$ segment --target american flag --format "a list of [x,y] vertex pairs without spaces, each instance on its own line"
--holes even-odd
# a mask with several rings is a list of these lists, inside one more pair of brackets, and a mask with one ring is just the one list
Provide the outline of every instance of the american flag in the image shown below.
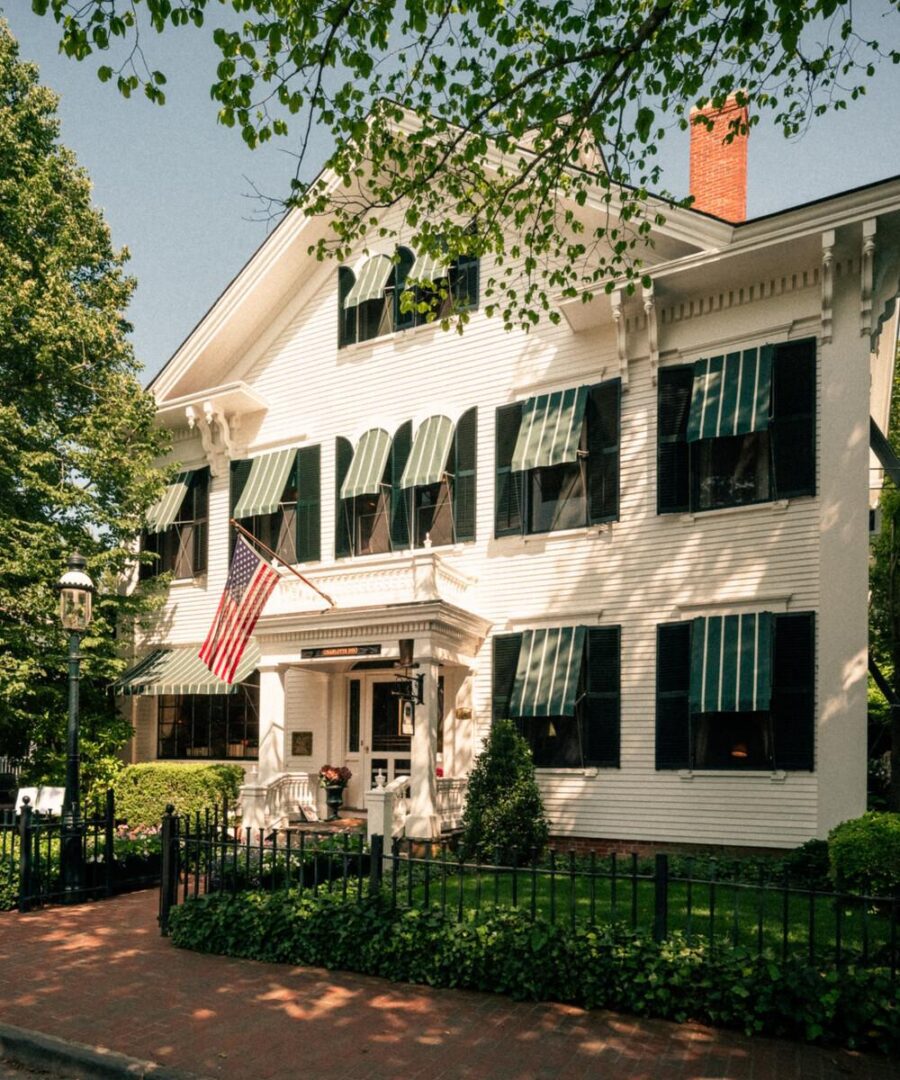
[[243,652],[267,600],[281,576],[239,535],[236,544],[224,591],[209,633],[198,654],[209,669],[227,683],[232,683]]

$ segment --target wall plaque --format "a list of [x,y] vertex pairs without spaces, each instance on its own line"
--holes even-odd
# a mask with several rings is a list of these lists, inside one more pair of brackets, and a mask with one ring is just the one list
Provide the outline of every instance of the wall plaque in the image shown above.
[[456,708],[456,717],[460,720],[471,720],[473,713],[472,708],[467,706],[461,706]]
[[376,656],[381,654],[381,644],[371,644],[367,645],[334,646],[301,648],[301,659],[329,658],[349,658],[367,656]]
[[296,731],[292,733],[291,742],[291,752],[293,756],[299,756],[308,757],[312,756],[313,750],[313,732],[309,731]]

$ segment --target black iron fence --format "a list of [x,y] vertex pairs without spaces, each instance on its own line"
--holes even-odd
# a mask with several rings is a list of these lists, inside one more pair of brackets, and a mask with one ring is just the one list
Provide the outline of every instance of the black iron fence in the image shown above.
[[617,923],[661,941],[679,933],[689,945],[704,943],[713,948],[738,947],[777,958],[802,956],[815,964],[840,967],[851,963],[886,968],[896,980],[900,956],[898,925],[900,898],[870,896],[839,889],[813,887],[773,862],[739,870],[732,859],[719,868],[715,859],[660,856],[645,860],[636,855],[521,855],[497,851],[490,860],[467,860],[447,844],[402,840],[384,845],[383,837],[373,836],[368,846],[361,835],[285,830],[234,830],[218,814],[187,820],[168,815],[163,827],[163,878],[160,913],[161,931],[167,932],[169,910],[183,900],[213,891],[296,889],[313,894],[323,890],[361,901],[377,893],[399,909],[437,908],[458,921],[494,911],[513,909],[573,928]]
[[[65,825],[58,816],[35,812],[26,796],[19,814],[12,810],[0,810],[0,910],[14,908],[24,912],[44,904],[89,900],[159,883],[161,858],[158,836],[135,840],[117,829],[114,794],[109,790],[103,807],[83,820],[73,839],[66,842]],[[69,860],[77,862],[77,873],[66,873]]]

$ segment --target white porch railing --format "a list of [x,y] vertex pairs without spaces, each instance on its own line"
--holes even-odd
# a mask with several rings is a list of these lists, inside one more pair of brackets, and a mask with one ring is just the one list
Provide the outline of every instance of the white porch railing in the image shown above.
[[247,781],[240,790],[243,826],[255,828],[274,828],[286,825],[290,816],[297,813],[300,804],[315,803],[309,773],[304,771],[286,771],[261,784],[255,776],[248,776]]
[[468,778],[460,778],[438,777],[437,782],[437,811],[440,818],[442,831],[460,828],[464,811],[468,782]]
[[387,844],[391,838],[402,836],[405,822],[409,812],[410,776],[399,776],[389,783],[378,786],[365,793],[365,802],[367,813],[367,831],[369,839],[375,834],[383,835]]

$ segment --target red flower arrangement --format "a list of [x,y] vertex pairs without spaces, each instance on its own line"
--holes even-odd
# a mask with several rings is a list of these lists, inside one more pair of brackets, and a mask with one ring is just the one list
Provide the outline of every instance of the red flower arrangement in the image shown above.
[[351,778],[352,774],[351,770],[345,766],[323,765],[318,772],[320,786],[324,788],[326,787],[335,786],[345,787]]

